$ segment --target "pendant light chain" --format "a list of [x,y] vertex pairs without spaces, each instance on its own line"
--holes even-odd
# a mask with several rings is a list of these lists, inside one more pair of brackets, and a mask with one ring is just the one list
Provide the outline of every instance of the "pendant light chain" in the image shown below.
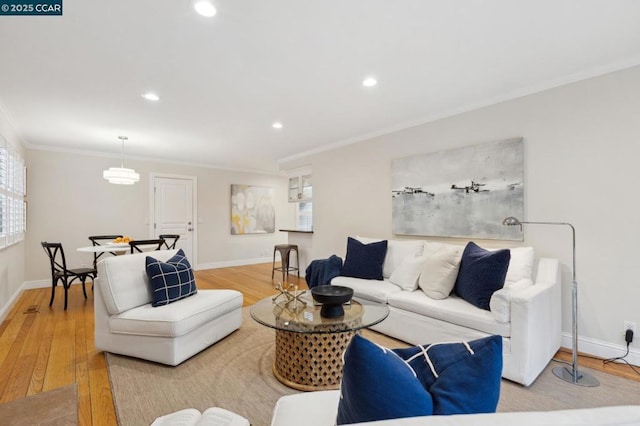
[[121,168],[124,168],[124,144],[125,140],[128,140],[128,137],[124,136],[119,136],[119,138],[121,141]]

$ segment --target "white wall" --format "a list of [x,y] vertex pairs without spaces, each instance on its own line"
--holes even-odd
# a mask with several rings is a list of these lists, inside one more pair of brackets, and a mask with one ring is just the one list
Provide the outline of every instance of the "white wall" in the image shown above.
[[198,257],[191,262],[197,267],[210,267],[270,261],[274,245],[287,242],[287,234],[282,232],[270,234],[230,235],[230,184],[245,184],[273,187],[276,201],[276,229],[291,227],[295,222],[295,211],[293,205],[287,202],[287,178],[283,176],[239,172],[146,161],[127,160],[126,165],[141,174],[141,180],[132,186],[112,185],[102,178],[102,170],[119,164],[119,160],[88,155],[29,149],[27,158],[29,210],[26,243],[26,266],[24,279],[28,282],[49,279],[48,261],[40,245],[41,241],[62,242],[69,266],[89,266],[92,262],[92,254],[76,252],[75,248],[90,245],[88,235],[107,234],[121,234],[140,239],[149,237],[149,182],[151,173],[197,176],[198,222],[196,228],[198,244]]
[[[640,180],[640,66],[422,125],[330,151],[303,157],[280,164],[284,170],[311,163],[313,169],[314,199],[313,258],[324,258],[334,253],[344,256],[347,236],[356,234],[391,238],[391,159],[520,136],[525,138],[525,216],[522,220],[570,222],[576,227],[580,350],[604,356],[615,356],[624,344],[622,323],[627,319],[640,325],[640,285],[636,268],[638,253],[640,198],[638,187]],[[569,227],[531,226],[525,229],[525,244],[534,246],[539,256],[559,258],[563,264],[563,345],[570,347],[571,313],[571,235]],[[631,344],[639,361],[640,336]],[[481,243],[487,246],[513,245],[494,241]]]
[[[24,280],[25,260],[25,241],[0,249],[0,321],[6,316],[11,305],[19,294],[21,286]],[[25,152],[23,145],[12,127],[3,111],[0,108],[0,133],[12,148],[18,150],[24,158]]]

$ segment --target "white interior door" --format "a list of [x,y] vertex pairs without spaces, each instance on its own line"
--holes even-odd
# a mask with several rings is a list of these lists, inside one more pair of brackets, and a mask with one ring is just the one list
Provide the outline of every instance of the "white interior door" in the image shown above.
[[196,262],[194,249],[195,245],[194,231],[195,227],[193,194],[194,190],[194,178],[173,178],[156,176],[153,180],[153,210],[154,214],[153,221],[153,231],[154,237],[164,234],[179,234],[180,238],[177,243],[176,248],[182,248],[194,267]]

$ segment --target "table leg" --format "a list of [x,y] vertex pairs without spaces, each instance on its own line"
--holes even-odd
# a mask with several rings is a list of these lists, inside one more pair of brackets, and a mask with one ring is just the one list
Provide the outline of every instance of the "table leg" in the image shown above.
[[338,389],[340,385],[342,374],[342,354],[353,337],[357,333],[353,331],[347,331],[335,333],[304,333],[276,330],[276,346],[273,373],[278,380],[287,386],[299,390],[308,391]]

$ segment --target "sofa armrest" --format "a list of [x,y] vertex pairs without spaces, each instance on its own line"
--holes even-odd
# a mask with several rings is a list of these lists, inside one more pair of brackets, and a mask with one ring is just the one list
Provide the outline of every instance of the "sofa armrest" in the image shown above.
[[272,419],[271,426],[298,426],[302,424],[306,426],[328,426],[336,424],[337,411],[340,394],[339,390],[330,390],[328,391],[318,391],[284,396],[279,399],[275,405]]
[[511,320],[511,302],[512,294],[519,289],[534,285],[530,279],[522,279],[508,286],[494,292],[490,300],[490,310],[497,322],[504,323],[509,323]]
[[94,289],[93,293],[94,297],[94,344],[97,350],[108,350],[108,340],[109,328],[108,324],[109,318],[109,314],[102,295],[101,288],[102,285],[106,285],[99,275],[94,281]]
[[515,367],[515,371],[523,372],[523,377],[506,377],[527,385],[531,384],[552,358],[560,347],[561,339],[561,291],[559,267],[559,262],[555,259],[539,259],[536,281],[534,285],[514,290],[511,295],[511,351],[514,355],[512,360],[521,364]]
[[[557,425],[637,425],[640,420],[640,405],[633,406],[619,406],[546,411],[513,412],[427,416],[385,420],[373,422],[358,423],[359,426],[369,425],[408,426],[510,426],[516,424],[520,426]],[[318,391],[284,396],[279,399],[274,409],[271,426],[297,426],[303,424],[307,426],[328,426],[335,425],[337,409],[339,398],[339,391]]]

